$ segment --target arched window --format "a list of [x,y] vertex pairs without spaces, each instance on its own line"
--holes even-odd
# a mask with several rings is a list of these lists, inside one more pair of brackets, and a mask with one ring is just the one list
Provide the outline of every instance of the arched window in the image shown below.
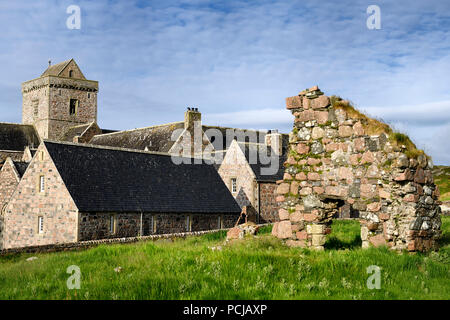
[[69,77],[72,78],[73,76],[73,70],[70,70],[69,73]]

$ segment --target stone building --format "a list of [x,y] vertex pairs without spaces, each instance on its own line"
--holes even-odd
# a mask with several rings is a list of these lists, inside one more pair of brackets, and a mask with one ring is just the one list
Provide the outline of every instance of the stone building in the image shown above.
[[[258,223],[262,223],[278,221],[278,213],[279,205],[276,200],[276,182],[283,178],[284,169],[283,164],[285,157],[280,155],[266,144],[249,143],[239,142],[234,140],[229,147],[223,160],[218,169],[220,175],[242,208],[246,207],[247,213],[251,220]],[[277,133],[273,133],[265,136],[269,139],[280,139],[281,144],[281,134]]]
[[[236,198],[242,210],[253,213],[254,221],[263,222],[277,221],[278,204],[275,200],[275,184],[282,176],[283,172],[281,164],[284,160],[288,145],[288,135],[263,131],[203,125],[201,113],[195,108],[190,108],[185,112],[183,121],[131,130],[120,131],[106,130],[99,127],[97,123],[97,105],[98,81],[87,80],[75,61],[71,59],[48,67],[39,78],[22,83],[22,124],[0,123],[0,166],[7,160],[0,182],[3,189],[1,204],[4,210],[9,199],[15,203],[13,207],[23,209],[16,198],[10,198],[14,187],[21,188],[22,169],[30,162],[36,163],[36,149],[44,141],[48,140],[75,143],[88,143],[93,145],[164,153],[168,155],[183,157],[185,161],[195,163],[199,161],[210,163],[218,170],[226,186],[231,191],[237,189],[233,194]],[[82,234],[71,232],[73,213],[69,213],[65,217],[58,216],[59,221],[70,230],[61,235],[51,235],[52,241],[71,241],[76,238],[83,239]],[[52,197],[47,198],[40,195],[40,206],[49,210],[56,199]],[[40,244],[50,242],[44,235],[24,241],[28,244]],[[268,173],[263,173],[268,165],[267,160],[268,156],[277,169]],[[57,205],[69,212],[75,207],[68,208],[70,200]],[[79,169],[78,175],[82,177],[89,175],[88,171]],[[250,155],[252,150],[257,150],[258,155],[254,160]],[[240,158],[233,165],[232,160],[238,152]],[[4,212],[0,219],[13,215]],[[205,221],[213,221],[204,214]],[[41,208],[33,208],[37,212],[41,212]],[[104,237],[103,231],[96,236]],[[42,200],[49,201],[47,206]],[[55,211],[51,219],[57,216]],[[120,234],[129,234],[122,230]],[[171,232],[179,229],[173,227]],[[231,172],[236,178],[230,177]],[[12,238],[7,238],[10,244]]]
[[[3,248],[9,248],[75,242],[84,240],[125,237],[164,233],[207,230],[233,226],[239,216],[241,210],[213,166],[205,163],[199,164],[179,164],[169,155],[156,153],[80,144],[44,141],[40,146],[2,213],[3,227],[0,231]],[[3,171],[14,171],[10,160]]]
[[[184,121],[177,122],[136,129],[96,135],[90,140],[90,144],[160,152],[189,157],[196,156],[210,159],[214,163],[225,183],[236,198],[240,206],[253,215],[252,220],[260,222],[270,222],[279,220],[277,213],[279,204],[275,200],[276,181],[282,178],[283,172],[282,164],[288,145],[288,135],[279,133],[275,130],[269,132],[263,131],[203,125],[201,114],[197,109],[190,108],[185,112]],[[265,174],[261,169],[268,165],[267,159],[274,163],[275,171]],[[254,151],[255,158],[250,159],[250,150]],[[270,154],[274,155],[270,160]]]
[[346,102],[337,97],[326,97],[316,86],[295,96],[286,99],[287,107],[295,117],[293,131],[289,134],[290,146],[289,155],[285,164],[285,173],[277,188],[278,200],[282,205],[279,214],[280,221],[274,225],[273,234],[285,240],[289,246],[310,246],[319,250],[324,248],[326,236],[331,230],[332,218],[342,206],[348,206],[360,216],[362,247],[386,245],[396,250],[424,251],[436,248],[441,231],[440,208],[438,204],[439,191],[433,182],[431,159],[415,146],[407,136],[395,132],[387,125],[363,115]]
[[97,104],[98,82],[86,79],[75,61],[72,59],[67,61],[50,66],[39,78],[24,82],[22,85],[22,94],[23,98],[22,111],[22,123],[28,125],[34,125],[41,139],[47,139],[60,140],[65,133],[73,127],[89,124],[93,122],[97,122]]

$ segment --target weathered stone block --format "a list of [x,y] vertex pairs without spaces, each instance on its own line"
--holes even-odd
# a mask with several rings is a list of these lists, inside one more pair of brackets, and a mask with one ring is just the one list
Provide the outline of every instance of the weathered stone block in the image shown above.
[[307,154],[309,152],[310,148],[308,145],[301,143],[299,143],[296,148],[297,152],[300,154]]
[[278,223],[277,234],[278,238],[285,239],[292,237],[292,235],[291,222],[288,220],[283,220],[285,221],[281,221]]
[[315,139],[319,139],[324,137],[325,132],[322,128],[318,127],[314,127],[312,130],[312,138]]
[[306,240],[308,238],[308,234],[307,232],[303,230],[303,231],[296,232],[296,236],[298,240]]
[[278,212],[279,214],[279,219],[282,220],[288,220],[289,218],[289,212],[285,209],[281,208],[281,210],[280,208]]
[[326,241],[326,237],[325,235],[321,235],[313,234],[312,237],[312,245],[315,246],[320,246],[324,245]]
[[315,99],[312,99],[311,102],[311,107],[314,109],[325,108],[330,105],[330,101],[329,97],[325,96],[326,95],[322,95]]
[[290,191],[290,184],[288,183],[284,183],[280,184],[277,188],[277,194],[281,195],[286,194]]
[[353,132],[352,128],[349,126],[339,126],[339,136],[344,137],[348,137],[352,136]]
[[294,97],[290,97],[286,98],[286,109],[297,109],[302,107],[302,99],[298,96],[292,96]]
[[369,238],[370,243],[375,247],[378,247],[386,245],[386,241],[385,240],[383,234],[380,234]]

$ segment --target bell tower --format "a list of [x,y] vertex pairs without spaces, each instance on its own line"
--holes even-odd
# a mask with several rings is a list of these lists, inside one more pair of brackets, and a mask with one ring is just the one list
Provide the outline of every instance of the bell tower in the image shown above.
[[93,122],[97,122],[97,105],[98,81],[87,80],[74,60],[73,59],[53,65],[49,62],[49,66],[40,77],[23,83],[22,88],[23,103],[22,110],[22,124],[33,124],[40,135],[41,139],[59,140],[69,128]]

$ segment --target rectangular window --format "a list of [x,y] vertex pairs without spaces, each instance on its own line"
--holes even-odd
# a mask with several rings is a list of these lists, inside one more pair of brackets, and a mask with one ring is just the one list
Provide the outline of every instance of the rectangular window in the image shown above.
[[186,232],[190,232],[191,230],[191,218],[188,214],[188,216],[186,216],[186,227],[185,225]]
[[40,176],[39,179],[39,192],[44,192],[45,190],[45,180],[44,176]]
[[44,217],[40,216],[38,218],[38,233],[41,234],[44,232],[44,223],[43,218]]
[[88,99],[92,98],[91,97],[91,95],[92,94],[88,93]]
[[231,187],[232,193],[236,193],[237,191],[237,179],[235,178],[231,178]]
[[79,103],[80,102],[76,99],[70,99],[70,112],[69,110],[70,115],[76,115],[78,109]]
[[116,217],[115,215],[111,215],[110,218],[109,224],[109,228],[110,234],[115,234],[116,232]]
[[151,229],[150,229],[152,233],[156,233],[156,218],[153,214],[152,217],[152,218],[150,226]]

